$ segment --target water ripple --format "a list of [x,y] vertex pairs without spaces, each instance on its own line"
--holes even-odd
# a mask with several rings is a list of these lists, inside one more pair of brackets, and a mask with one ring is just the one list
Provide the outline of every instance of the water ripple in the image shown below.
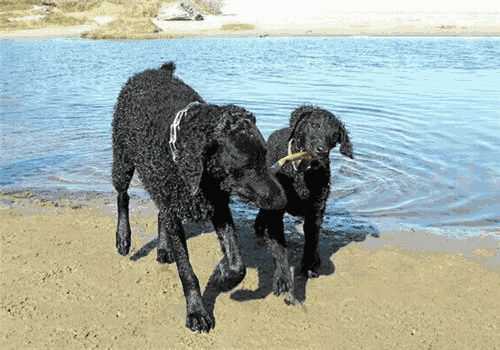
[[[500,38],[299,38],[194,39],[120,42],[65,39],[41,40],[0,40],[2,67],[0,74],[0,187],[66,188],[70,190],[111,190],[110,177],[111,151],[110,123],[116,96],[129,76],[146,68],[155,67],[167,60],[176,60],[179,75],[209,101],[221,104],[233,103],[241,105],[256,113],[258,126],[266,137],[274,130],[288,125],[290,111],[301,104],[316,104],[334,111],[349,127],[354,145],[355,160],[346,159],[335,150],[332,154],[333,182],[326,223],[343,219],[348,214],[379,222],[385,220],[455,231],[476,229],[480,232],[500,232],[500,136],[500,91],[498,80],[500,73]],[[131,185],[137,189],[141,184],[135,177]]]

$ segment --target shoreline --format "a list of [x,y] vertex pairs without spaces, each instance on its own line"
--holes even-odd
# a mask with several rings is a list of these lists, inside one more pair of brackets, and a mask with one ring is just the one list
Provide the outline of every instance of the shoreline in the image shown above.
[[[407,222],[396,217],[367,217],[341,212],[326,213],[322,230],[329,234],[339,231],[345,234],[379,237],[381,231],[393,243],[400,247],[407,247],[412,243],[413,247],[419,247],[425,250],[432,245],[424,243],[428,240],[419,243],[418,238],[421,233],[427,237],[429,242],[443,244],[442,240],[449,240],[449,242],[464,242],[469,241],[472,247],[478,247],[478,243],[491,240],[488,248],[500,247],[500,230],[494,227],[466,226],[427,226],[412,222]],[[117,197],[113,190],[92,190],[76,189],[72,190],[61,187],[52,188],[20,187],[5,187],[0,189],[0,210],[16,208],[21,203],[28,206],[32,204],[62,205],[82,207],[91,207],[101,210],[107,214],[115,214],[114,206]],[[147,192],[141,187],[131,186],[128,192],[131,200],[130,205],[131,210],[138,210],[141,215],[150,215],[158,210]],[[249,222],[254,219],[258,209],[254,205],[240,201],[237,196],[231,198],[231,208],[235,219]],[[291,231],[303,233],[300,227],[301,218],[286,214],[285,223]],[[474,255],[471,250],[461,249],[460,253],[470,256]],[[500,260],[493,264],[500,266]],[[449,248],[442,251],[450,251]],[[415,235],[416,231],[419,235]],[[433,247],[430,251],[434,251]]]
[[[362,247],[371,250],[381,249],[388,247],[421,253],[443,253],[458,254],[469,260],[477,262],[487,268],[500,271],[500,234],[492,233],[483,233],[476,235],[466,235],[462,236],[438,234],[431,228],[420,228],[401,224],[399,228],[389,227],[378,227],[368,223],[360,226],[355,218],[356,224],[351,227],[333,228],[324,223],[322,230],[327,240],[347,240],[360,243]],[[0,190],[0,210],[19,210],[28,215],[35,213],[34,207],[44,211],[53,208],[92,209],[103,215],[112,217],[116,216],[116,197],[114,192],[84,191],[70,191],[63,189],[42,191],[28,190]],[[145,192],[138,189],[129,192],[130,198],[130,211],[136,215],[147,217],[156,216],[157,208]],[[292,240],[303,239],[301,219],[287,215],[285,219],[285,230]],[[232,208],[236,224],[240,221],[245,230],[253,225],[252,213],[240,208]],[[188,227],[210,227],[210,223],[187,223]],[[154,238],[155,233],[151,233],[150,238]]]
[[[498,343],[500,267],[485,261],[499,257],[498,240],[476,245],[479,256],[471,258],[460,252],[462,248],[447,239],[440,243],[429,236],[418,235],[418,240],[429,242],[428,248],[397,245],[398,237],[382,231],[380,238],[365,236],[322,236],[320,245],[322,264],[320,279],[310,280],[297,276],[295,294],[304,303],[294,307],[285,305],[283,298],[272,295],[272,261],[269,251],[255,245],[250,223],[237,220],[247,272],[246,278],[235,290],[219,295],[215,300],[216,328],[209,334],[195,335],[184,327],[185,305],[175,265],[158,265],[155,260],[156,213],[140,201],[131,208],[132,250],[128,257],[118,256],[114,248],[115,204],[111,198],[86,198],[84,202],[68,198],[55,199],[3,194],[0,198],[1,295],[0,304],[0,348],[5,349],[28,348],[169,348],[184,349],[213,347],[249,349],[273,346],[281,348],[307,348],[326,347],[345,349],[374,348],[451,348],[455,349],[494,348]],[[187,230],[191,261],[200,281],[202,292],[221,254],[216,237],[208,226],[188,225]],[[293,234],[289,239],[289,253],[292,265],[299,266],[303,239]],[[469,249],[476,239],[464,242]]]
[[207,39],[252,38],[306,38],[310,37],[341,38],[361,37],[372,38],[450,38],[500,38],[500,29],[497,31],[484,31],[472,32],[468,31],[458,32],[446,32],[440,31],[430,32],[426,31],[420,32],[389,32],[375,31],[370,33],[362,32],[323,31],[309,33],[288,31],[269,32],[271,31],[229,32],[217,31],[206,33],[191,33],[181,32],[173,34],[156,34],[140,35],[136,37],[132,37],[97,39],[80,37],[87,31],[82,31],[78,28],[63,28],[56,27],[52,28],[34,29],[21,30],[9,32],[0,32],[0,40],[24,40],[35,39],[39,40],[64,38],[101,41],[104,40],[115,40],[120,41],[125,40],[161,40],[184,39]]

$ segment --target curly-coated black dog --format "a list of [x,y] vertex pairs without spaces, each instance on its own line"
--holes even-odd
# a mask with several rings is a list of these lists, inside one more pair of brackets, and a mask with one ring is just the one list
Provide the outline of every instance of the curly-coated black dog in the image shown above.
[[329,156],[330,150],[340,143],[340,153],[353,159],[352,148],[347,130],[342,122],[331,113],[321,108],[309,106],[303,106],[298,108],[292,113],[289,127],[275,131],[269,138],[267,142],[267,160],[269,165],[274,163],[286,156],[298,152],[305,151],[310,157],[299,162],[291,162],[284,165],[276,174],[280,183],[284,188],[287,198],[286,209],[270,210],[265,208],[260,210],[254,224],[255,232],[258,238],[263,238],[267,229],[268,241],[271,248],[275,266],[273,290],[276,295],[289,291],[292,285],[292,277],[289,269],[284,231],[283,218],[285,211],[295,216],[304,217],[304,228],[305,242],[302,263],[302,272],[309,277],[317,277],[320,264],[319,249],[319,233],[323,218],[326,203],[330,190],[330,161]]
[[239,237],[235,230],[229,206],[230,193],[234,193],[262,208],[270,210],[283,208],[287,202],[282,188],[266,167],[266,156],[265,141],[256,127],[254,116],[242,108],[233,105],[219,106],[206,103],[195,91],[174,75],[175,64],[168,62],[159,69],[147,70],[130,78],[119,94],[113,118],[113,161],[112,174],[113,184],[118,194],[118,219],[116,237],[116,247],[121,255],[128,254],[131,242],[131,231],[129,221],[129,198],[127,191],[133,175],[136,169],[144,186],[159,209],[157,260],[162,263],[175,261],[182,284],[187,305],[187,315],[186,326],[194,331],[208,331],[215,325],[212,316],[207,313],[201,298],[199,283],[190,263],[182,222],[210,219],[215,227],[224,256],[214,272],[221,292],[232,289],[244,278],[246,271],[240,252]]

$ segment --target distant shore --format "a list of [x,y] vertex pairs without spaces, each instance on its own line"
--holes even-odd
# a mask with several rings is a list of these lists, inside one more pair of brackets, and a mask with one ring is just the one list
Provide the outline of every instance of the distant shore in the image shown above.
[[[339,4],[326,0],[313,0],[306,4],[299,2],[269,2],[258,0],[247,2],[239,0],[225,0],[217,11],[200,10],[203,15],[203,20],[166,20],[158,15],[165,6],[175,6],[175,0],[166,4],[145,5],[140,2],[133,6],[113,4],[105,1],[96,1],[96,5],[87,9],[45,8],[25,6],[23,10],[0,9],[0,38],[23,38],[82,37],[93,39],[150,39],[196,37],[255,37],[278,36],[500,36],[500,5],[497,9],[486,6],[477,7],[474,11],[472,5],[455,11],[446,11],[444,6],[429,11],[418,9],[433,8],[430,0],[421,0],[430,4],[426,7],[422,6],[412,11],[390,10],[391,0],[383,0],[378,7],[357,6],[348,4]],[[37,21],[31,18],[42,18]]]
[[[184,327],[185,306],[175,265],[159,265],[155,260],[156,212],[150,203],[131,199],[132,250],[129,257],[121,257],[114,251],[115,203],[113,196],[47,197],[26,192],[0,195],[0,294],[0,348],[5,349],[34,348],[198,348],[320,348],[357,349],[361,348],[450,349],[494,349],[498,344],[500,302],[498,291],[500,276],[498,240],[487,238],[460,240],[437,238],[416,231],[403,240],[383,231],[380,238],[369,237],[347,241],[322,235],[321,245],[322,266],[320,278],[307,281],[297,276],[296,296],[304,301],[303,305],[288,306],[271,292],[272,260],[269,252],[255,244],[250,223],[236,218],[248,271],[245,280],[234,291],[220,295],[215,302],[216,329],[208,335],[194,335]],[[219,245],[209,226],[188,226],[187,233],[196,232],[188,241],[192,263],[199,277],[202,291],[220,256]],[[289,248],[292,264],[299,266],[303,239],[289,238]]]

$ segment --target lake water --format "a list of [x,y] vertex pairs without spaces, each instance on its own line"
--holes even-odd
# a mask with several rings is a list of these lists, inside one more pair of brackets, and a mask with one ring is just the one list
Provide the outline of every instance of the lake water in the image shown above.
[[334,183],[327,212],[327,224],[334,226],[336,220],[408,227],[424,227],[444,234],[459,235],[489,234],[500,237],[500,38],[225,38],[140,41],[91,41],[76,39],[0,40],[0,111],[1,115],[0,190],[18,189],[88,191],[112,191],[110,180],[111,147],[110,126],[114,103],[121,87],[130,75],[172,59],[177,63],[177,73],[208,101],[221,104],[232,103],[244,106],[256,114],[261,131],[266,137],[274,130],[288,125],[290,111],[302,104],[316,104],[335,112],[350,129],[356,160],[349,160],[332,151]]

